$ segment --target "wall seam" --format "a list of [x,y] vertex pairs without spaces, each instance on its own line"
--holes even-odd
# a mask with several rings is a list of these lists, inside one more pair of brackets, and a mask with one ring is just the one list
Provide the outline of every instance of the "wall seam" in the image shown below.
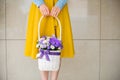
[[[99,23],[100,27],[100,34],[99,47],[99,80],[101,80],[101,0],[100,1],[100,25]],[[106,40],[107,40],[107,39],[106,38]]]
[[[120,40],[120,39],[72,39],[75,40]],[[11,40],[27,40],[25,39],[0,39],[1,40],[8,40],[6,41]]]
[[6,80],[8,80],[8,71],[7,58],[7,35],[6,26],[7,28],[6,23],[7,23],[6,20],[6,0],[5,1],[5,54],[6,52],[5,57],[6,69]]

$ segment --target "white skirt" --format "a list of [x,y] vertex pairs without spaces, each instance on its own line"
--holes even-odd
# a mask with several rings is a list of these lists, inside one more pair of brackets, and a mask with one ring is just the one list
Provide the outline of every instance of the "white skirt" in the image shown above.
[[44,56],[40,59],[39,57],[38,59],[38,67],[40,71],[55,71],[59,70],[60,64],[60,55],[49,55],[50,61],[47,61],[45,56]]

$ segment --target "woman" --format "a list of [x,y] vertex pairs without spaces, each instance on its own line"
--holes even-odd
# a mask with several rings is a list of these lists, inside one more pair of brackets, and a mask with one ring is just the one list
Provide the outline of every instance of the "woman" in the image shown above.
[[[28,20],[28,24],[26,36],[25,52],[24,52],[26,57],[27,56],[28,56],[32,58],[32,59],[36,59],[36,54],[38,53],[38,49],[36,47],[37,38],[38,36],[37,37],[38,26],[38,22],[40,18],[42,15],[46,17],[41,25],[41,27],[40,36],[45,35],[51,35],[56,32],[56,36],[58,37],[59,35],[59,25],[58,25],[56,20],[52,17],[58,17],[60,20],[62,27],[62,35],[63,49],[62,49],[60,57],[63,58],[73,58],[74,56],[74,48],[72,32],[70,20],[68,10],[67,0],[33,0],[32,5],[31,4]],[[59,71],[60,69],[57,71],[51,71],[51,80],[57,80]],[[42,80],[48,80],[48,72],[50,71],[41,71],[41,76]],[[56,28],[56,31],[55,30]]]

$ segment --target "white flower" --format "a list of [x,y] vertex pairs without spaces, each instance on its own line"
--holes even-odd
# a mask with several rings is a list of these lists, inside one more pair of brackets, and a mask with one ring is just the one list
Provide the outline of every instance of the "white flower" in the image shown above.
[[40,38],[40,42],[42,40],[45,40],[45,38]]
[[49,46],[50,44],[48,39],[46,40],[44,40],[43,43],[44,45]]
[[37,59],[40,55],[39,52],[36,56]]
[[44,39],[43,44],[47,43],[47,40],[45,40]]
[[41,43],[40,46],[40,48],[43,48],[44,47]]
[[52,44],[50,47],[51,49],[55,49],[55,48]]
[[51,44],[49,42],[45,44],[48,46]]
[[36,47],[37,48],[41,45],[37,44]]
[[49,43],[50,37],[47,37],[46,41],[48,41]]
[[57,49],[62,49],[60,47]]

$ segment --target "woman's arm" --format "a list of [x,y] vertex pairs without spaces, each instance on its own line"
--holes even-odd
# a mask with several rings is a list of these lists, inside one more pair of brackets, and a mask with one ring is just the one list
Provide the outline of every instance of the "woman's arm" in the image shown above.
[[48,16],[50,12],[48,8],[44,2],[44,0],[33,0],[33,1],[38,8],[39,8],[41,13],[43,14],[41,15]]
[[33,0],[33,2],[38,6],[36,7],[40,7],[40,5],[44,4],[44,0]]
[[[57,6],[61,9],[62,9],[67,2],[67,0],[58,0],[56,4],[54,5]],[[37,6],[38,7],[42,4],[44,4],[44,0],[33,0],[33,1]]]
[[67,2],[67,0],[58,0],[56,4],[54,5],[57,6],[61,9],[62,9]]
[[59,13],[64,6],[67,2],[67,0],[58,0],[52,9],[49,15],[49,10],[47,6],[45,5],[44,0],[33,0],[33,2],[38,6],[36,7],[40,8],[41,13],[46,16],[51,15],[55,17],[56,15],[57,17]]
[[67,0],[58,0],[52,9],[50,15],[56,17],[57,17],[61,10],[67,2]]

